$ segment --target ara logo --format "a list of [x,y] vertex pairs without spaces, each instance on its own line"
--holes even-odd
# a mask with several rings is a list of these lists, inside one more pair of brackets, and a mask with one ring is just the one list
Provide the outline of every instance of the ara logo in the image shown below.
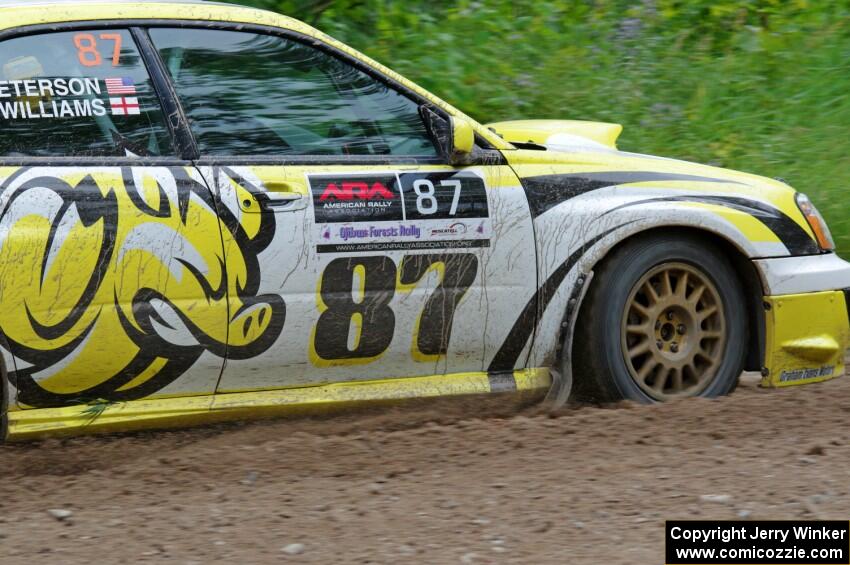
[[315,218],[317,223],[403,221],[403,205],[396,174],[378,174],[376,175],[349,175],[345,176],[327,175],[310,175],[309,180],[312,195]]
[[381,182],[372,182],[372,183],[361,181],[344,181],[338,184],[331,182],[327,186],[319,199],[320,201],[333,200],[350,201],[355,199],[366,200],[372,200],[378,198],[392,200],[397,196],[392,192]]

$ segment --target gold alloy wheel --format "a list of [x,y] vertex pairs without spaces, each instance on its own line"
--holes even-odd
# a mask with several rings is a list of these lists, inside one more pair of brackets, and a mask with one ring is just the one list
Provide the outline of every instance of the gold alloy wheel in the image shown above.
[[720,296],[714,284],[700,269],[686,263],[672,262],[659,265],[650,270],[634,285],[626,303],[621,325],[621,347],[630,375],[643,391],[652,398],[661,401],[674,397],[693,396],[705,390],[715,377],[720,366],[727,339],[726,322]]

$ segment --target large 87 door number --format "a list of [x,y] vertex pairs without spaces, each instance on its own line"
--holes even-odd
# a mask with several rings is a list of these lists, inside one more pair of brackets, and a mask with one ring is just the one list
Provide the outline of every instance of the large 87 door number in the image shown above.
[[414,329],[411,351],[414,358],[420,361],[434,360],[447,353],[455,311],[460,301],[475,280],[478,269],[478,257],[468,253],[405,255],[398,267],[391,257],[374,256],[338,258],[330,262],[323,272],[319,284],[318,301],[320,314],[311,336],[312,361],[319,365],[341,365],[371,362],[381,356],[389,347],[395,332],[395,313],[389,305],[397,292],[411,292],[430,270],[436,270],[440,275],[438,284],[427,300]]

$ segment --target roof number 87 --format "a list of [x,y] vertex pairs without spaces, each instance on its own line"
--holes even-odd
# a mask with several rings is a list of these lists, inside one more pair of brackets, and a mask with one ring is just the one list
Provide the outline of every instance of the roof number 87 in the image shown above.
[[[97,47],[97,40],[93,34],[89,33],[80,33],[73,36],[73,41],[76,48],[79,62],[86,67],[94,67],[101,66],[103,62],[103,58]],[[97,37],[101,40],[114,42],[111,60],[113,67],[117,67],[120,62],[122,39],[121,35],[117,33],[102,33]]]

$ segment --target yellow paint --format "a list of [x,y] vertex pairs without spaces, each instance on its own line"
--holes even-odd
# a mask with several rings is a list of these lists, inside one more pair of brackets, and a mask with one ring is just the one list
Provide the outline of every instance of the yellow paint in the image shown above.
[[23,410],[8,413],[8,431],[6,439],[12,441],[51,436],[155,428],[178,427],[206,421],[212,407],[213,395],[142,400],[104,405],[80,406]]
[[840,290],[814,293],[765,297],[763,301],[771,307],[766,312],[766,341],[765,366],[770,372],[762,381],[762,386],[779,387],[818,382],[842,375],[844,371],[844,354],[850,343],[850,331],[844,294]]
[[471,123],[466,120],[459,118],[452,120],[452,133],[454,150],[458,153],[466,155],[472,153],[475,144],[474,135],[474,130]]
[[353,270],[353,277],[354,281],[353,288],[353,299],[356,304],[362,304],[366,297],[366,270],[364,265],[358,263]]
[[[0,249],[0,272],[5,283],[0,298],[0,326],[9,340],[35,352],[18,356],[53,355],[71,346],[74,353],[60,356],[68,362],[55,362],[38,369],[37,384],[43,391],[72,398],[109,381],[136,362],[138,371],[127,384],[115,379],[114,390],[126,392],[141,386],[167,369],[167,361],[180,360],[181,350],[164,352],[145,350],[131,333],[149,334],[140,324],[132,306],[142,290],[154,290],[168,305],[161,308],[178,314],[223,353],[225,345],[251,345],[268,330],[272,317],[269,312],[244,333],[242,317],[229,321],[228,310],[236,311],[242,306],[238,291],[249,280],[243,248],[213,208],[193,197],[187,199],[184,223],[177,199],[160,202],[160,198],[177,193],[174,171],[163,167],[136,167],[125,182],[119,167],[78,169],[54,168],[42,171],[50,182],[68,183],[61,189],[67,198],[84,189],[92,202],[92,211],[116,213],[114,240],[109,242],[106,221],[102,216],[86,226],[73,207],[62,224],[70,231],[50,242],[51,225],[42,208],[33,205],[30,212],[9,220],[5,243]],[[170,259],[171,245],[178,245],[201,266],[206,266],[205,281],[212,289],[226,289],[216,297],[207,299],[201,281],[184,265]],[[131,201],[134,192],[152,208],[166,210],[166,215],[148,214]],[[37,324],[53,328],[67,325],[53,336],[39,331]],[[45,204],[54,205],[63,197],[57,193],[45,193]],[[223,269],[222,237],[228,250],[227,270]],[[198,386],[194,393],[210,393],[208,382]],[[108,262],[100,273],[97,266],[102,254]],[[243,214],[242,221],[251,222],[255,219]],[[141,355],[149,357],[145,363],[139,363]],[[271,308],[258,303],[254,309]]]
[[[256,196],[250,191],[237,183],[234,179],[228,178],[227,180],[230,184],[239,203],[240,207],[244,210],[246,201],[251,203],[249,209],[253,212],[260,212],[260,207]],[[261,223],[261,218],[258,213],[244,214],[240,221],[248,236],[253,239],[259,234]]]
[[[308,197],[310,196],[307,176],[318,174],[326,175],[359,173],[390,174],[409,172],[429,172],[454,171],[458,168],[445,165],[401,165],[393,167],[373,165],[325,165],[317,166],[289,165],[285,167],[265,166],[252,166],[251,170],[264,184],[271,193],[275,185],[286,186],[288,192],[296,192]],[[504,165],[478,167],[474,166],[464,168],[464,170],[479,175],[485,182],[485,186],[487,190],[503,188],[520,188],[521,184],[511,167]]]
[[349,349],[356,350],[359,346],[362,338],[363,322],[363,315],[359,312],[353,313],[350,321],[349,336]]
[[503,152],[505,156],[520,178],[548,175],[609,172],[648,171],[656,173],[670,173],[705,177],[726,182],[701,182],[697,180],[661,181],[622,184],[623,189],[636,189],[649,186],[696,192],[747,197],[768,202],[794,221],[814,240],[814,233],[795,201],[795,191],[780,181],[742,172],[699,164],[628,153],[589,152],[560,152],[523,150]]
[[552,136],[558,134],[568,134],[586,138],[610,147],[616,149],[616,142],[623,128],[621,124],[572,120],[517,120],[486,124],[486,126],[494,129],[509,142],[526,143],[533,143],[543,145],[547,144]]
[[[321,386],[203,396],[131,401],[109,404],[9,412],[9,440],[22,440],[48,436],[176,427],[226,421],[300,415],[360,406],[373,402],[388,402],[419,398],[428,398],[491,394],[488,374],[481,372],[340,383]],[[515,371],[516,393],[542,396],[550,388],[552,380],[548,369],[539,368]]]
[[681,202],[677,205],[706,209],[717,215],[721,216],[733,225],[751,242],[767,242],[772,243],[781,242],[778,236],[756,217],[739,210],[718,205],[693,202]]
[[120,392],[129,390],[145,382],[149,379],[154,376],[164,367],[168,359],[158,358],[152,362],[150,366],[133,379],[121,387],[117,389]]
[[809,360],[814,362],[825,363],[835,356],[835,354],[843,349],[834,336],[825,334],[789,340],[782,343],[782,349],[795,356]]

